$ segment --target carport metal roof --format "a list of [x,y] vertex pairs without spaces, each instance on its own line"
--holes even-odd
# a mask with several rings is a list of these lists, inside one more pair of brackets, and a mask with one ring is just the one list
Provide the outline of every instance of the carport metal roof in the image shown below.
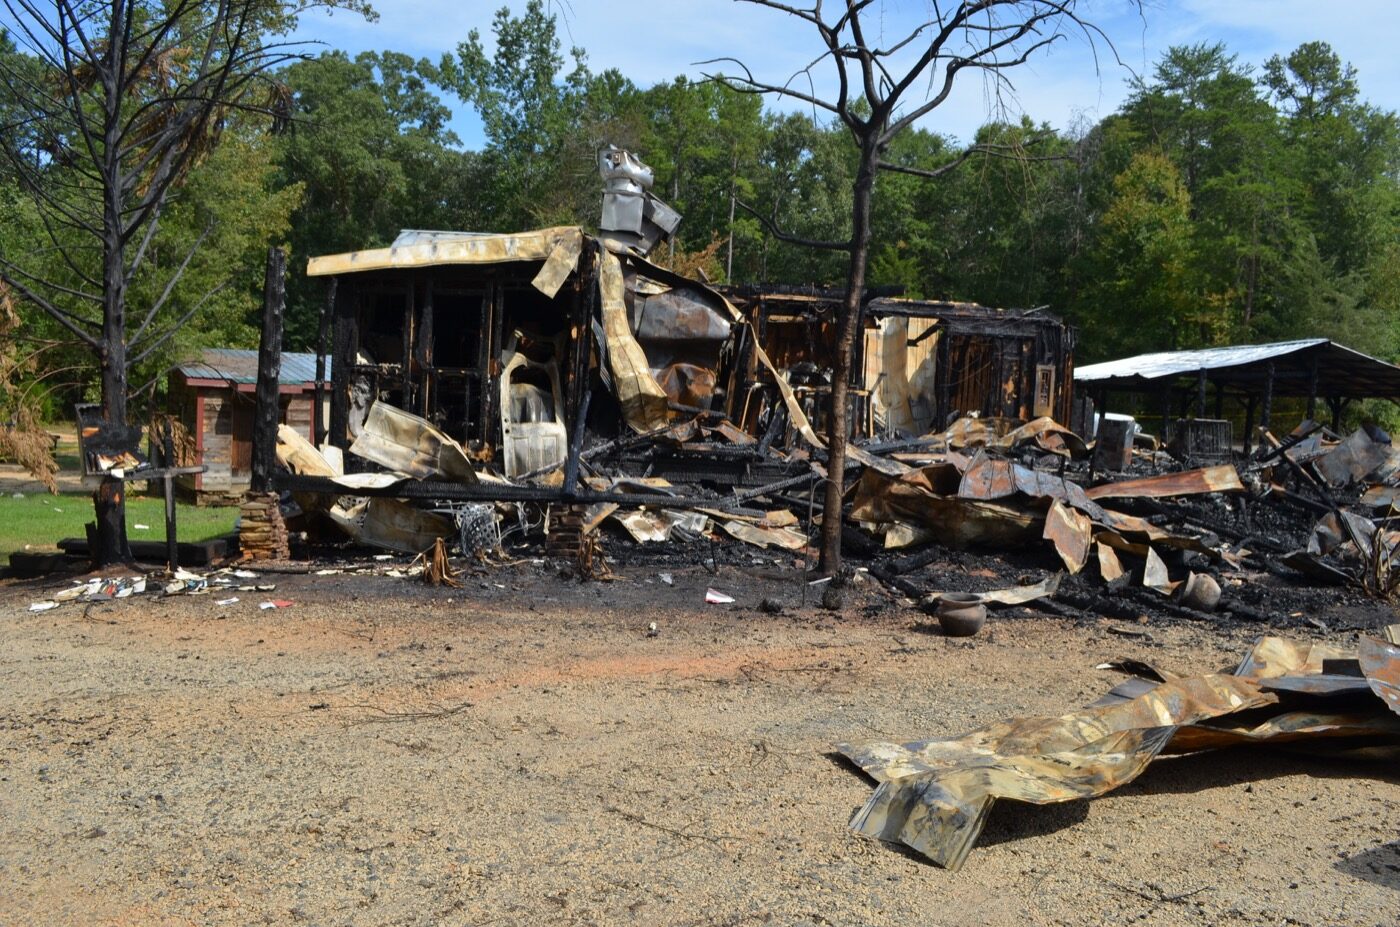
[[1385,398],[1400,402],[1400,367],[1326,339],[1307,339],[1269,344],[1153,353],[1081,367],[1073,374],[1077,383],[1089,388],[1122,391],[1151,391],[1167,381],[1204,374],[1210,382],[1252,392],[1267,389],[1270,364],[1273,368],[1272,394],[1280,396],[1313,396],[1340,398]]

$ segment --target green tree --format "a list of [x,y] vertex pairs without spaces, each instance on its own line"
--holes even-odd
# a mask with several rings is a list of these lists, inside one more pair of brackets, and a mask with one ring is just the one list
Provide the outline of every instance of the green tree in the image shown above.
[[426,63],[395,53],[363,53],[352,59],[339,51],[295,63],[278,75],[288,89],[290,109],[286,127],[278,139],[281,184],[304,189],[290,232],[294,268],[288,288],[287,345],[298,348],[313,346],[322,300],[322,286],[309,284],[302,271],[306,257],[388,245],[402,228],[476,228],[485,219],[472,192],[481,178],[478,156],[458,150],[459,141],[447,126],[451,115],[429,80],[435,71]]
[[1094,282],[1087,296],[1094,308],[1082,321],[1085,339],[1092,351],[1114,356],[1164,348],[1180,348],[1212,343],[1218,339],[1220,320],[1212,314],[1204,314],[1198,291],[1193,285],[1193,258],[1191,204],[1185,181],[1174,162],[1158,152],[1140,152],[1114,181],[1114,198],[1102,217],[1095,253],[1090,259],[1095,269]]
[[472,30],[453,55],[443,55],[435,80],[478,109],[488,143],[483,156],[483,199],[487,209],[486,221],[491,230],[510,231],[563,219],[541,203],[558,203],[553,194],[559,181],[561,149],[570,129],[579,124],[589,90],[590,76],[582,49],[570,49],[572,68],[566,72],[554,15],[547,13],[541,0],[529,0],[521,16],[513,16],[507,6],[499,9],[492,23],[496,49],[489,55],[478,30]]
[[1317,238],[1320,255],[1340,273],[1367,272],[1370,264],[1395,238],[1400,201],[1396,180],[1400,175],[1400,123],[1394,113],[1380,110],[1361,101],[1355,68],[1342,62],[1325,42],[1307,42],[1285,58],[1274,56],[1265,65],[1263,82],[1285,117],[1285,134],[1291,154],[1291,177],[1301,188],[1298,210]]
[[[0,84],[8,98],[4,107],[19,119],[18,134],[29,147],[0,146],[43,237],[31,237],[28,248],[7,247],[0,255],[0,281],[83,348],[99,379],[103,417],[113,427],[126,427],[132,372],[163,350],[205,306],[215,290],[184,302],[179,284],[215,227],[208,220],[181,254],[161,257],[163,221],[194,172],[216,151],[230,128],[276,108],[266,76],[291,54],[269,36],[288,30],[306,4],[251,0],[114,0],[109,4],[56,0],[51,4],[4,0],[4,8],[16,33],[24,36],[28,56],[0,55]],[[93,562],[99,566],[127,559],[121,482],[108,479],[94,496],[98,527]],[[165,276],[151,303],[127,312],[134,296],[152,276]],[[165,309],[177,310],[177,318],[161,320]],[[338,4],[365,8],[360,0]]]

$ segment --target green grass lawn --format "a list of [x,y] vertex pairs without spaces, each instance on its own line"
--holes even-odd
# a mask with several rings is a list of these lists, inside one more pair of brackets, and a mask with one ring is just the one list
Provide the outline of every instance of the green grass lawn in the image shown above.
[[[19,499],[7,492],[0,496],[0,565],[8,562],[8,554],[18,550],[53,550],[60,539],[86,536],[85,525],[95,518],[91,496],[85,493],[66,493],[56,496],[29,492]],[[177,503],[177,527],[179,541],[199,541],[231,533],[238,514],[237,507],[202,508]],[[165,541],[164,504],[162,498],[131,494],[126,505],[129,540]],[[137,529],[138,524],[149,527]]]

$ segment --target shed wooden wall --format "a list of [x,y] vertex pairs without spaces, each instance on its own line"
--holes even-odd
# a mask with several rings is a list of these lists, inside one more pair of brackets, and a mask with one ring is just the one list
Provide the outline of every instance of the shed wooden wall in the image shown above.
[[[185,426],[196,436],[198,459],[194,462],[208,467],[205,473],[179,479],[181,488],[196,493],[234,494],[246,491],[251,479],[250,465],[253,422],[254,396],[250,391],[235,391],[228,387],[190,386],[186,384],[174,384],[171,390],[171,404]],[[290,425],[309,440],[314,441],[314,392],[302,392],[281,393],[279,421]]]

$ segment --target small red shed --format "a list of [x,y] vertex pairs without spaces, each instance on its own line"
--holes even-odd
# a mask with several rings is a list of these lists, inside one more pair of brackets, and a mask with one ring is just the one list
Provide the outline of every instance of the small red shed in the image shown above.
[[[248,488],[250,481],[258,351],[239,349],[205,349],[199,361],[180,365],[169,377],[169,411],[180,420],[194,440],[194,464],[205,464],[208,472],[181,478],[181,489],[193,493],[197,502],[235,501]],[[315,409],[315,354],[286,352],[281,355],[280,396],[280,420],[314,442],[325,411]],[[325,379],[330,380],[330,362],[328,357]]]

